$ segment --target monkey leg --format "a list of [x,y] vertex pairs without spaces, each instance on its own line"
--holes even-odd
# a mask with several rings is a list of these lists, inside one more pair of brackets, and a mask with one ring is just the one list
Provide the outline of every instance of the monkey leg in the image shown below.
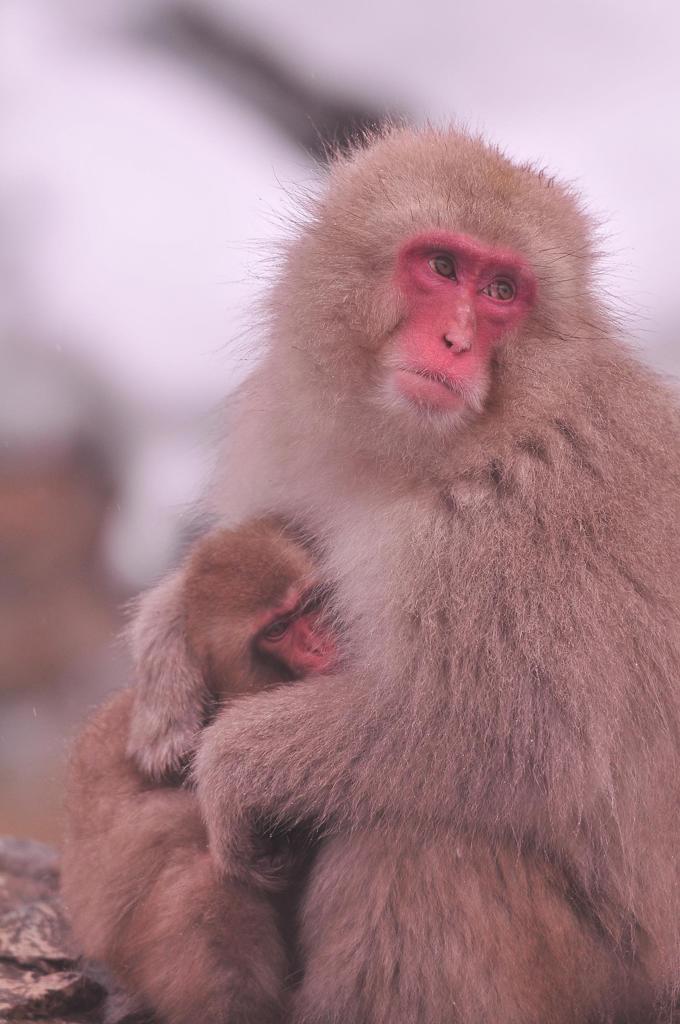
[[174,856],[130,919],[119,951],[124,957],[120,972],[164,1024],[274,1024],[281,1019],[284,982],[288,964],[273,906],[265,894],[220,881],[208,854],[185,851],[183,856]]
[[277,913],[269,894],[220,876],[207,849],[206,837],[194,795],[187,790],[151,790],[134,795],[115,809],[116,818],[106,832],[89,841],[92,863],[80,851],[80,873],[66,860],[65,889],[75,931],[86,954],[110,966],[125,988],[144,1003],[163,1024],[274,1024],[280,1020],[288,962]]
[[78,944],[87,956],[108,966],[133,996],[140,998],[164,1024],[269,1024],[279,1020],[288,964],[276,911],[268,894],[219,877],[207,849],[207,836],[193,791],[149,784],[126,756],[125,747],[133,691],[120,693],[91,719],[74,748],[70,768],[62,868],[62,894]]
[[634,964],[626,965],[597,927],[567,899],[558,875],[546,864],[506,849],[494,854],[483,846],[462,842],[458,849],[454,837],[420,843],[368,832],[332,838],[322,848],[313,871],[302,912],[302,950],[306,974],[295,997],[294,1024],[368,1024],[557,1024],[649,1020],[639,1009],[646,996]]
[[[289,967],[276,909],[269,894],[220,877],[206,848],[206,839],[193,793],[167,790],[144,793],[117,808],[118,821],[81,851],[77,865],[67,859],[64,891],[77,938],[85,954],[108,965],[130,993],[141,1000],[163,1024],[274,1024],[281,1019],[285,980]],[[85,855],[93,851],[91,862]]]

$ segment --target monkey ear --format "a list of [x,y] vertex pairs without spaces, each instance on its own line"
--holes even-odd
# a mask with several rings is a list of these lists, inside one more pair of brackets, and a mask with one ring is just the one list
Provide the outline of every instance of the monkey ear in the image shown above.
[[194,749],[204,721],[207,689],[203,676],[187,644],[182,597],[185,571],[179,569],[142,597],[139,602],[128,633],[136,672],[137,684],[131,718],[127,752],[145,776],[157,781],[180,771]]

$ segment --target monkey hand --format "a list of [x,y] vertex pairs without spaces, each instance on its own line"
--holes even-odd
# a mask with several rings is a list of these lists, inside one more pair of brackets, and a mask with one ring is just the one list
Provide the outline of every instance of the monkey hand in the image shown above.
[[357,730],[366,730],[370,692],[352,678],[333,675],[331,685],[327,677],[308,678],[291,687],[254,695],[223,709],[217,719],[203,731],[193,762],[193,773],[214,859],[226,876],[257,877],[267,886],[272,886],[272,864],[258,855],[257,825],[265,822],[270,829],[286,831],[300,824],[318,834],[330,827],[340,827],[353,817],[380,813],[372,804],[383,796],[372,783],[378,772],[385,769],[385,751],[370,746],[379,733],[372,731],[359,761],[355,754]]
[[291,831],[267,826],[255,830],[253,859],[250,865],[250,878],[256,880],[259,886],[271,892],[283,891],[288,887],[304,859],[307,847],[296,830]]
[[[262,829],[259,816],[255,811],[239,813],[233,804],[233,813],[220,813],[221,827],[217,830],[208,828],[211,854],[216,865],[225,881],[242,884],[269,892],[280,892],[286,888],[293,869],[294,858],[288,846],[286,835],[278,829]],[[211,814],[206,814],[206,822]]]

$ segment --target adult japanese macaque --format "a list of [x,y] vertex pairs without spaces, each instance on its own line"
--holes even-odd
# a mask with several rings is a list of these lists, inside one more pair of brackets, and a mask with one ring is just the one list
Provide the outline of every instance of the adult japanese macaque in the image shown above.
[[[87,955],[108,965],[137,1000],[168,1024],[233,1024],[278,1021],[290,960],[285,945],[286,923],[278,920],[305,862],[305,849],[288,846],[285,836],[272,843],[262,834],[259,851],[260,872],[282,891],[270,897],[249,885],[221,880],[208,853],[206,834],[194,793],[187,789],[152,783],[127,751],[135,693],[132,688],[119,694],[92,718],[74,747],[70,768],[61,888],[79,945]],[[176,578],[174,593],[183,611],[181,636],[187,651],[182,655],[179,635],[175,639],[169,671],[174,686],[155,695],[167,702],[166,720],[199,697],[198,679],[216,702],[331,669],[336,645],[313,594],[316,572],[308,552],[274,520],[258,520],[236,530],[215,531],[196,544]],[[211,712],[205,699],[199,704],[206,719]],[[182,672],[175,672],[181,654]]]
[[271,292],[271,318],[261,331],[271,347],[241,392],[214,504],[228,522],[273,509],[314,536],[348,631],[349,661],[330,687],[318,678],[235,702],[204,732],[194,768],[213,854],[225,877],[249,879],[253,849],[247,831],[250,820],[311,821],[324,837],[301,908],[305,974],[292,1011],[295,1024],[438,1024],[498,1021],[515,1024],[668,1019],[680,973],[680,434],[676,404],[663,384],[625,349],[601,298],[589,220],[575,194],[532,166],[516,165],[478,139],[453,131],[396,129],[335,162],[326,190],[295,237]]

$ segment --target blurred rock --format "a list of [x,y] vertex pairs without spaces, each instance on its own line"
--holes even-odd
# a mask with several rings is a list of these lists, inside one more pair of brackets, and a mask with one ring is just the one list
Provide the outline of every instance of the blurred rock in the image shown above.
[[58,858],[53,848],[40,843],[0,837],[0,1020],[19,1024],[30,1021],[41,1021],[52,1024],[140,1024],[143,1017],[133,1012],[129,1000],[102,973],[81,964],[75,953],[57,893],[58,881]]
[[0,560],[4,568],[0,588],[0,689],[21,689],[51,686],[77,658],[107,642],[113,633],[115,600],[102,573],[98,571],[100,537],[111,496],[111,486],[95,457],[76,445],[55,446],[51,451],[23,452],[21,457],[0,456]]

